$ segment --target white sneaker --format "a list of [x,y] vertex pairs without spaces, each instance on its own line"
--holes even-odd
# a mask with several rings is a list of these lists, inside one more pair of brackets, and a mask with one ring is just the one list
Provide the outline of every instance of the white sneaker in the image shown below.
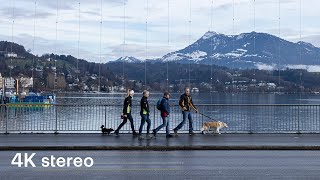
[[147,135],[146,136],[147,139],[152,139],[153,137],[153,136],[149,134]]

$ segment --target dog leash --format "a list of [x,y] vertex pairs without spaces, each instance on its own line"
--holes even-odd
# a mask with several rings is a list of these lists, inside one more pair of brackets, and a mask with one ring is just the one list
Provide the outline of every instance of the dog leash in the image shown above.
[[216,121],[216,119],[214,119],[200,112],[199,113],[199,114],[204,116],[212,120]]

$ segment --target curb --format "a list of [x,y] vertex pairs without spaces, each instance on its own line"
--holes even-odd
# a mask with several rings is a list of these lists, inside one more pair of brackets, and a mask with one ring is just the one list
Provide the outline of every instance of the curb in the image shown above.
[[132,151],[181,151],[204,150],[263,150],[316,150],[320,150],[320,146],[27,146],[23,147],[23,146],[4,146],[0,147],[0,151],[84,151],[86,150],[91,151],[98,150],[96,151],[102,150],[111,151],[109,150]]

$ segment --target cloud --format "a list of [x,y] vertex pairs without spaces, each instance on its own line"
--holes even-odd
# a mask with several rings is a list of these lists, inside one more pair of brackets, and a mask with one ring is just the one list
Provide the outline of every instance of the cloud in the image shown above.
[[[34,18],[34,10],[27,9],[21,8],[14,8],[14,16],[12,12],[13,11],[12,8],[6,7],[0,9],[0,14],[3,18],[10,19],[12,21],[13,17],[15,19],[26,19]],[[50,16],[54,15],[54,14],[43,11],[39,11],[39,9],[36,14],[36,18],[39,18],[44,19]]]
[[[189,45],[189,0],[170,0],[170,48],[167,48],[167,21],[168,1],[149,0],[149,13],[146,17],[146,0],[125,0],[126,6],[126,31],[127,55],[144,59],[145,39],[146,35],[145,26],[146,18],[148,22],[148,30],[149,58],[161,56],[169,52],[181,49]],[[100,4],[101,0],[87,1],[83,0],[59,0],[58,40],[61,44],[59,52],[73,54],[77,46],[78,36],[78,13],[79,1],[81,10],[80,29],[80,38],[82,53],[89,61],[95,61],[99,55]],[[14,37],[24,36],[20,41],[29,48],[32,41],[33,33],[34,0],[16,0],[12,1],[0,0],[3,5],[0,9],[0,36],[11,37],[12,11],[13,4],[15,9]],[[102,10],[103,21],[102,34],[103,51],[102,55],[108,59],[117,59],[121,54],[121,45],[123,41],[123,23],[124,11],[123,0],[102,0],[103,5]],[[52,50],[56,33],[56,0],[37,0],[37,9],[36,34],[37,38],[36,45],[37,53],[45,53]],[[299,0],[281,0],[281,37],[291,41],[299,41]],[[190,42],[194,42],[210,29],[211,13],[211,0],[192,0]],[[270,33],[278,36],[278,1],[260,0],[256,2],[256,31]],[[320,6],[320,1],[316,0],[303,1],[302,40],[320,46],[320,26],[318,22],[318,11],[315,7]],[[213,12],[213,30],[219,33],[228,34],[233,34],[233,16],[232,0],[215,0]],[[234,30],[235,34],[253,31],[253,0],[235,0],[235,25]],[[37,44],[41,37],[41,44]]]
[[309,72],[320,72],[320,65],[287,65],[287,68],[292,69],[300,69],[307,70]]
[[271,71],[275,69],[276,69],[276,65],[270,65],[259,63],[254,65],[256,66],[256,68],[260,70],[264,70]]

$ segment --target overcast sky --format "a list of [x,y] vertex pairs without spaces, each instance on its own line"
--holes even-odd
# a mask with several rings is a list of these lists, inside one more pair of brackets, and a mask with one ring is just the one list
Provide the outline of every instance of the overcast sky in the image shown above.
[[[13,41],[23,45],[32,52],[40,55],[46,53],[70,54],[78,58],[79,22],[79,1],[80,3],[80,58],[84,58],[90,61],[99,62],[100,52],[100,22],[102,9],[101,56],[103,62],[116,59],[122,56],[134,56],[141,59],[160,57],[169,52],[181,49],[200,38],[204,33],[210,30],[229,35],[249,32],[254,31],[254,0],[234,0],[234,30],[233,26],[233,0],[191,0],[191,28],[189,34],[190,6],[190,0],[169,0],[169,32],[170,36],[168,44],[168,0],[79,0],[37,0],[35,5],[35,0],[0,0],[0,40],[12,40],[12,23],[14,19],[13,32]],[[300,0],[280,0],[280,37],[295,42],[300,40]],[[256,14],[256,27],[255,31],[268,33],[279,36],[279,0],[256,0],[255,4]],[[318,9],[320,5],[320,0],[302,0],[302,40],[320,47],[320,25],[319,21],[320,13]],[[148,50],[146,55],[146,19],[148,23]],[[34,22],[35,20],[35,46],[33,51]],[[56,39],[56,19],[58,20],[57,27],[57,42]],[[34,19],[35,7],[37,15]],[[124,28],[124,18],[126,22],[126,28]],[[126,43],[123,47],[124,35]],[[57,14],[57,1],[58,3],[58,17]]]

